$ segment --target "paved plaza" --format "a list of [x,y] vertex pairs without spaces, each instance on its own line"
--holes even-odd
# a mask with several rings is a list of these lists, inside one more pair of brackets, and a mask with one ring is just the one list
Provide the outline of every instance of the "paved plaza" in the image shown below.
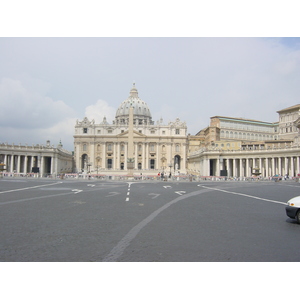
[[288,218],[285,213],[285,203],[291,198],[300,195],[300,184],[294,181],[232,182],[228,181],[218,182],[203,181],[199,182],[185,182],[152,180],[148,181],[57,180],[53,179],[16,178],[1,178],[0,183],[0,262],[108,262],[112,261],[135,262],[243,262],[253,261],[258,262],[300,261],[300,242],[299,238],[300,226],[293,220]]

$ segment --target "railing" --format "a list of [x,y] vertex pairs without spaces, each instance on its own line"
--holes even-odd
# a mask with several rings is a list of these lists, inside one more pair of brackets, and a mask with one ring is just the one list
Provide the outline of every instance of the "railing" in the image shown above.
[[18,178],[34,178],[74,180],[113,181],[158,181],[181,182],[242,182],[249,181],[247,182],[260,181],[276,181],[274,182],[283,181],[292,181],[299,182],[299,177],[298,176],[286,178],[282,176],[258,177],[253,176],[251,177],[241,177],[219,176],[211,176],[189,175],[182,175],[166,176],[162,177],[157,175],[137,175],[109,174],[79,174],[75,173],[57,174],[56,175],[50,174],[45,174],[41,176],[37,173],[20,173],[0,172],[0,177],[9,178],[17,177]]

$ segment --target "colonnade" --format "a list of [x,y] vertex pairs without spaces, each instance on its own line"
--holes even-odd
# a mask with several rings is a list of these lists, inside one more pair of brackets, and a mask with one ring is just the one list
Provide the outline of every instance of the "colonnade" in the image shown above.
[[49,173],[54,174],[52,173],[57,173],[57,166],[56,159],[55,155],[50,156],[38,155],[34,155],[12,154],[2,154],[2,160],[6,167],[6,172],[15,173],[32,173],[33,168],[39,168],[39,174]]
[[216,175],[220,174],[220,170],[227,170],[227,176],[234,177],[249,177],[253,175],[255,171],[259,172],[262,177],[268,177],[276,175],[284,175],[295,176],[300,173],[299,168],[299,156],[288,156],[284,157],[278,157],[240,158],[224,158],[216,164]]
[[277,175],[293,177],[300,174],[300,148],[296,147],[292,147],[288,149],[266,150],[238,151],[205,151],[194,153],[188,157],[188,167],[190,172],[204,176],[218,176],[241,177],[251,177],[256,172],[261,174],[259,175],[266,178]]

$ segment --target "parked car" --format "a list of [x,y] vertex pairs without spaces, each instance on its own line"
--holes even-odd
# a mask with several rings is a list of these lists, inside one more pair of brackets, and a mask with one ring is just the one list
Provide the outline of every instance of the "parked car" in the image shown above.
[[286,211],[287,216],[293,219],[296,219],[297,223],[300,224],[300,196],[298,196],[291,199],[287,202]]

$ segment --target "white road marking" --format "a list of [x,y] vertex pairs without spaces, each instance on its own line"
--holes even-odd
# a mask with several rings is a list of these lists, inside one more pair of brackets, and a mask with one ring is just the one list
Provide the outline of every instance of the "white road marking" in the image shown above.
[[168,208],[172,205],[180,201],[188,198],[191,197],[199,195],[203,193],[209,192],[209,190],[202,190],[198,191],[192,192],[191,193],[178,197],[175,199],[167,203],[152,213],[138,224],[131,229],[118,243],[104,258],[103,261],[106,262],[113,261],[117,261],[120,256],[122,255],[125,250],[130,244],[132,241],[144,227],[154,219],[163,211]]
[[162,186],[167,189],[168,188],[173,188],[170,186]]
[[0,194],[12,192],[25,190],[38,188],[48,186],[59,184],[63,183],[61,182],[58,182],[54,183],[48,184],[36,186],[23,188],[19,189],[4,191],[0,192]]
[[221,192],[233,194],[242,196],[256,199],[264,201],[269,202],[280,204],[287,205],[286,202],[282,202],[269,199],[262,198],[250,195],[234,192],[224,190],[210,187],[208,187],[201,185],[197,185],[206,189],[209,189],[219,191]]
[[128,190],[127,195],[129,197],[126,197],[126,201],[129,201],[130,197],[129,199],[130,192],[130,188],[131,184],[134,184],[134,182],[127,182],[128,186]]
[[147,194],[151,196],[151,195],[155,196],[151,198],[154,199],[158,197],[159,195],[160,197],[160,194],[150,193],[151,194]]
[[84,190],[75,189],[72,190],[74,193],[75,194],[82,192]]
[[182,195],[186,193],[186,191],[176,191],[178,192],[174,192],[180,195]]

